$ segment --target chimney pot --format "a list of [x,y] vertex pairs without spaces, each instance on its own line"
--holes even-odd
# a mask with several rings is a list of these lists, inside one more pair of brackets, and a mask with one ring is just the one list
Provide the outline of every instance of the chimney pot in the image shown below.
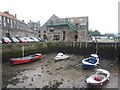
[[16,19],[17,17],[17,15],[15,14]]
[[4,11],[4,13],[9,14],[9,11]]

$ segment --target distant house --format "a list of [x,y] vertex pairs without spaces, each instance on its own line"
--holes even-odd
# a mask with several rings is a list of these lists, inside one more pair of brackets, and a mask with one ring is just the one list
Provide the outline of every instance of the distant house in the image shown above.
[[30,20],[30,22],[28,22],[28,26],[35,32],[37,32],[37,31],[40,27],[40,21],[36,22],[34,22]]
[[11,14],[7,11],[3,12],[5,13],[1,12],[0,13],[0,25],[1,29],[0,27],[0,32],[2,35],[0,37],[12,37],[15,36],[13,37],[18,36],[33,36],[33,32],[24,21],[25,20],[18,20],[16,16],[18,16],[16,14],[14,15]]
[[83,40],[88,39],[84,37],[86,36],[87,38],[87,34],[84,33],[87,33],[88,29],[88,17],[81,17],[65,18],[60,18],[55,15],[54,15],[40,28],[38,34],[39,32],[39,37],[40,37],[46,40],[51,41],[72,41]]

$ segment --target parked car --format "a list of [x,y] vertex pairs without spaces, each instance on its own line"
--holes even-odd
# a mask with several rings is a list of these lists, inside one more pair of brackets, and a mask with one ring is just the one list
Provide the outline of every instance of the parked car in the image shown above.
[[22,37],[29,42],[36,42],[34,40],[29,38],[30,37]]
[[12,42],[8,37],[2,37],[2,43],[4,44],[8,44]]
[[19,43],[27,43],[28,41],[21,37],[20,38],[16,38],[21,42]]
[[34,40],[34,42],[41,42],[35,37],[31,37],[29,38]]
[[2,41],[0,40],[1,45],[2,43]]
[[38,38],[39,41],[44,42],[45,42],[45,40],[41,38]]
[[17,38],[13,37],[10,37],[11,41],[14,43],[19,43],[20,42]]

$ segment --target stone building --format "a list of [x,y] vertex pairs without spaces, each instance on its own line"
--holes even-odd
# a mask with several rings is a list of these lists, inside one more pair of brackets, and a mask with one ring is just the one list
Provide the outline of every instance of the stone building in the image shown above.
[[35,32],[37,32],[37,31],[40,27],[40,21],[36,22],[34,22],[30,20],[30,22],[28,22],[28,26]]
[[79,40],[83,41],[87,40],[88,22],[88,17],[80,17],[64,18],[60,18],[55,15],[54,15],[40,28],[38,34],[39,32],[39,37],[40,37],[46,40],[51,41],[81,41]]
[[13,37],[14,35],[14,37],[18,36],[22,37],[27,36],[34,36],[34,33],[33,32],[24,21],[23,19],[22,21],[17,19],[16,14],[14,15],[10,14],[7,10],[6,12],[2,13],[4,12],[0,12],[0,25],[1,29],[0,27],[0,33],[2,33],[2,36],[1,34],[0,38],[3,37]]

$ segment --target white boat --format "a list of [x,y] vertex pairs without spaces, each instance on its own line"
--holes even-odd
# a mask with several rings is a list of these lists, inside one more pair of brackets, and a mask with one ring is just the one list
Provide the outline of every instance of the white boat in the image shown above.
[[69,58],[69,55],[66,55],[62,53],[58,53],[56,57],[55,56],[55,60],[60,60]]
[[92,85],[103,85],[104,82],[108,80],[109,80],[110,72],[104,69],[97,69],[96,73],[92,75],[86,79],[87,84]]
[[82,60],[83,68],[92,68],[96,67],[99,63],[99,60],[98,55],[94,54],[90,54],[92,55],[88,58],[86,58]]

